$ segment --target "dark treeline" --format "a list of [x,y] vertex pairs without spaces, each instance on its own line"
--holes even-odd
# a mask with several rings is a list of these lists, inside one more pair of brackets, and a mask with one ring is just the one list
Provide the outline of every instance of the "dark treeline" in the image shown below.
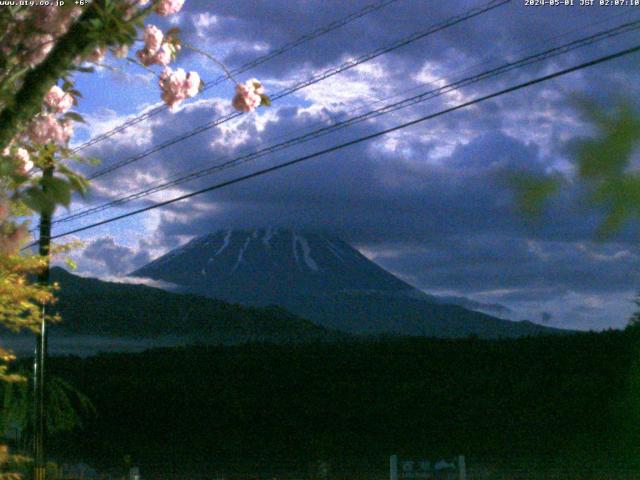
[[427,457],[463,453],[471,459],[520,460],[563,462],[627,462],[640,457],[640,335],[636,332],[610,332],[488,341],[392,338],[358,342],[281,345],[254,344],[228,347],[197,347],[153,350],[137,354],[106,354],[88,358],[62,357],[50,359],[50,372],[65,378],[91,398],[98,412],[85,422],[85,430],[51,440],[50,446],[59,456],[80,458],[104,465],[115,465],[128,453],[137,464],[153,466],[214,463],[221,468],[252,464],[300,466],[314,460],[329,459],[336,464],[367,462],[382,468],[389,453]]

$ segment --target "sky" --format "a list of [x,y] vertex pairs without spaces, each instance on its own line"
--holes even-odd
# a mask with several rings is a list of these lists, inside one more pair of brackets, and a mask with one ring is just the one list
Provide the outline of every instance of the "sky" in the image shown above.
[[[525,319],[557,327],[598,330],[623,327],[634,310],[633,300],[640,287],[640,252],[637,225],[630,223],[621,232],[603,241],[594,237],[600,214],[586,207],[573,175],[575,143],[594,134],[591,125],[576,108],[576,99],[588,99],[606,110],[621,98],[640,98],[638,53],[487,101],[278,171],[72,236],[86,243],[75,255],[81,274],[105,277],[121,276],[199,235],[226,228],[282,227],[330,232],[343,238],[386,269],[427,293],[459,296],[509,307],[511,319]],[[233,119],[95,180],[90,193],[70,206],[73,212],[318,129],[379,107],[639,18],[640,6],[596,6],[526,6],[524,0],[514,1],[380,56],[275,101],[272,106]],[[180,28],[182,39],[235,68],[365,7],[374,0],[217,0],[187,0],[183,12],[170,18],[149,17],[148,23]],[[398,0],[331,32],[304,43],[237,77],[240,82],[256,76],[271,94],[487,3],[483,1]],[[234,167],[73,222],[55,225],[56,234],[361,137],[456,105],[527,80],[638,44],[640,32],[634,31],[466,87]],[[88,123],[77,130],[76,145],[160,104],[156,76],[115,58],[106,59],[111,67],[75,77],[83,97],[78,108]],[[102,160],[101,167],[82,167],[88,174],[232,112],[233,83],[227,80],[184,103],[175,112],[164,112],[82,152]],[[515,172],[564,175],[569,182],[537,219],[528,218],[517,208],[509,178]],[[215,62],[184,47],[174,67],[197,71],[206,82],[222,74]]]

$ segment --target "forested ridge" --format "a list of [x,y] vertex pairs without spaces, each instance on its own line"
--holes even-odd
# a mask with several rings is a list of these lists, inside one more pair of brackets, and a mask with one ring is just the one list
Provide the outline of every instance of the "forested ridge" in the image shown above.
[[566,462],[633,461],[640,449],[640,333],[632,330],[504,340],[395,338],[350,342],[286,345],[256,344],[222,347],[202,346],[152,350],[137,354],[104,354],[89,358],[67,357],[51,358],[50,372],[69,380],[93,400],[98,414],[85,422],[85,429],[51,443],[58,455],[92,459],[105,465],[116,464],[127,453],[138,463],[154,468],[173,462],[225,466],[263,464],[303,465],[323,457],[336,463],[365,462],[382,466],[389,453],[430,456],[465,453],[469,458]]

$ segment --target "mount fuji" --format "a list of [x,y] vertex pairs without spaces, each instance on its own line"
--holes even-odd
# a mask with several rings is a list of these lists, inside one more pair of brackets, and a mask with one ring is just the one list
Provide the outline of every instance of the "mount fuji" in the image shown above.
[[321,326],[357,334],[391,334],[454,337],[473,335],[487,338],[520,336],[544,333],[559,333],[563,331],[528,322],[512,322],[464,307],[504,312],[508,310],[498,305],[482,305],[463,298],[442,298],[428,295],[393,275],[368,259],[357,250],[337,237],[315,232],[304,232],[282,229],[258,229],[254,230],[225,230],[198,237],[135,271],[130,276],[150,278],[173,284],[178,292],[196,294],[251,306],[280,306]]

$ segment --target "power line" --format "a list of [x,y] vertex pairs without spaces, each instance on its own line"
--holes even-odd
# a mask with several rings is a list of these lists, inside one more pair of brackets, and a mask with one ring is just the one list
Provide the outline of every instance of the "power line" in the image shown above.
[[[256,67],[298,46],[321,36],[348,24],[362,17],[379,10],[399,0],[383,0],[367,5],[362,9],[338,20],[332,22],[281,46],[275,50],[258,57],[251,61],[231,71],[232,75],[238,75]],[[129,127],[141,122],[164,111],[168,108],[166,105],[161,105],[149,111],[139,115],[108,131],[101,134],[74,148],[71,152],[76,153],[113,136]],[[204,89],[205,91],[219,84],[228,79],[228,75],[221,75],[212,81],[207,83]]]
[[602,63],[609,61],[640,51],[640,45],[610,54],[590,61],[518,84],[435,113],[420,117],[411,121],[325,149],[267,168],[226,181],[177,197],[88,225],[55,235],[50,238],[55,239],[88,230],[158,208],[205,193],[219,189],[276,171],[330,153],[415,125],[473,105],[510,93]]
[[317,138],[371,119],[411,106],[464,87],[557,56],[640,28],[640,20],[636,20],[591,35],[544,51],[526,56],[516,61],[506,63],[497,67],[424,92],[347,119],[270,146],[203,169],[191,172],[168,181],[94,207],[87,208],[54,221],[54,223],[64,223],[115,207],[136,199],[142,198],[167,189],[238,165]]
[[[440,23],[433,25],[426,30],[417,32],[394,42],[390,45],[378,48],[355,59],[347,61],[338,66],[332,68],[297,83],[291,87],[281,90],[271,97],[273,101],[277,100],[316,83],[348,70],[382,55],[398,49],[431,35],[504,5],[513,0],[492,0],[482,6],[473,8],[462,14],[450,18]],[[153,146],[138,154],[116,162],[109,166],[89,176],[89,181],[98,178],[137,161],[180,142],[211,129],[221,124],[243,115],[241,112],[233,112],[206,123],[166,141]]]

